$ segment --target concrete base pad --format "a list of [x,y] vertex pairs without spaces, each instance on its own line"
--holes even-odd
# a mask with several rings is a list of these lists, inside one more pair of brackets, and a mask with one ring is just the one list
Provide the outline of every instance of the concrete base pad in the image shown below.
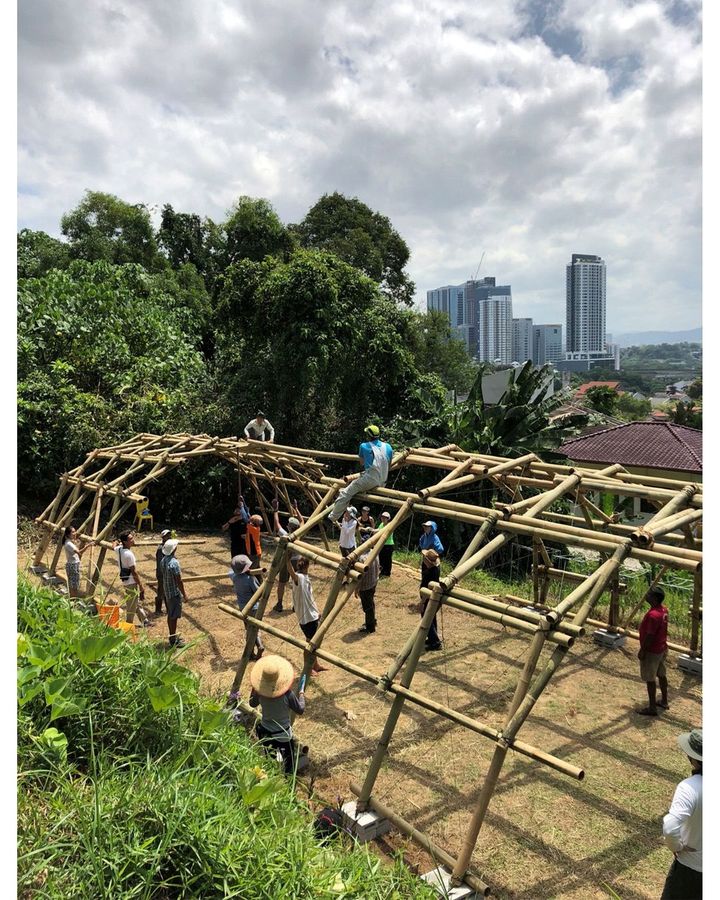
[[686,654],[678,656],[678,668],[690,674],[702,677],[702,658],[693,658]]
[[446,868],[441,866],[421,876],[421,879],[436,889],[439,896],[448,900],[474,900],[483,896],[464,884],[455,887],[451,886],[451,874]]
[[625,635],[611,632],[605,629],[597,629],[592,635],[594,642],[601,646],[611,649],[618,649],[625,645],[627,639]]
[[357,812],[357,801],[349,801],[342,806],[343,823],[345,828],[362,843],[370,841],[390,831],[392,827],[390,821],[383,818],[371,810],[363,812]]
[[29,570],[32,574],[40,576],[48,572],[47,566],[41,565],[34,566],[34,565],[29,567]]

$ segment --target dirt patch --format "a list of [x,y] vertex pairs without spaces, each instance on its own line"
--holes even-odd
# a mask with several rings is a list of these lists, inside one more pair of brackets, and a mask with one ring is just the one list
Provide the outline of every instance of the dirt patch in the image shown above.
[[[508,756],[474,855],[474,868],[492,887],[494,897],[530,900],[553,897],[580,900],[610,896],[605,885],[625,899],[658,897],[672,857],[661,843],[661,822],[677,782],[689,773],[675,736],[701,722],[701,683],[675,668],[676,655],[670,657],[670,711],[653,721],[634,714],[646,698],[632,641],[619,651],[603,650],[586,638],[574,646],[520,733],[526,741],[586,769],[586,779],[579,783],[515,753]],[[493,743],[407,703],[376,786],[375,794],[454,855],[460,849],[474,801],[490,761]],[[446,649],[423,655],[412,688],[499,729],[527,648],[527,639],[454,610],[445,610],[439,620]],[[351,798],[349,781],[362,779],[381,732],[391,701],[367,684],[332,668],[310,682],[306,715],[295,724],[300,741],[310,744],[312,764],[308,779],[316,797],[329,801]],[[396,567],[390,580],[382,579],[376,595],[378,632],[364,637],[358,630],[363,621],[359,601],[350,600],[332,628],[323,647],[381,675],[417,624],[417,580],[413,571]],[[188,582],[189,598],[181,630],[185,639],[200,641],[183,658],[200,677],[204,692],[222,699],[227,693],[245,641],[242,623],[217,609],[217,603],[234,601],[230,580]],[[228,571],[229,549],[224,535],[195,532],[181,537],[206,540],[204,544],[180,546],[178,555],[185,577]],[[425,853],[394,834],[378,845],[384,851],[403,849],[407,863],[424,872],[434,865]],[[155,546],[140,546],[136,552],[140,572],[153,579]],[[103,569],[103,588],[117,597],[117,566],[108,558]],[[269,620],[301,638],[293,612],[270,614]],[[301,665],[301,653],[268,635],[266,646]],[[321,603],[329,577],[318,566],[311,567],[316,597]],[[164,619],[147,632],[150,640],[167,640]],[[28,559],[26,542],[18,557],[22,568]]]

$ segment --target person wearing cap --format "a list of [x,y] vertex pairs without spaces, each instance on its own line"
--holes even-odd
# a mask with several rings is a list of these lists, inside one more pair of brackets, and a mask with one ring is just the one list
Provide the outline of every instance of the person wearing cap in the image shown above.
[[375,528],[375,522],[374,517],[370,515],[370,506],[363,506],[361,509],[361,513],[358,519],[358,531],[361,543],[368,539],[374,532]]
[[663,838],[665,843],[674,854],[674,860],[667,876],[661,900],[702,900],[702,729],[695,729],[680,735],[677,740],[679,747],[688,757],[692,774],[677,785],[669,811],[663,819]]
[[[354,596],[359,597],[365,617],[365,623],[360,629],[361,633],[370,634],[376,632],[375,594],[380,572],[380,564],[377,555],[363,573],[357,584]],[[359,562],[365,563],[370,552],[360,555]]]
[[149,618],[144,606],[145,589],[136,566],[136,558],[131,548],[135,545],[135,533],[132,529],[122,532],[119,536],[119,544],[113,548],[118,553],[119,576],[125,591],[124,601],[126,613],[126,619],[127,623],[133,623],[136,612],[143,627],[149,627],[154,624]]
[[425,549],[434,549],[440,557],[444,552],[444,547],[437,534],[437,525],[433,520],[429,520],[422,523],[423,530],[418,542],[418,549],[421,551]]
[[[303,557],[292,558],[288,554],[286,564],[289,576],[293,581],[293,587],[292,592],[294,609],[297,616],[299,625],[307,641],[312,640],[319,626],[320,616],[314,598],[312,585],[309,574],[309,560]],[[315,674],[328,670],[315,659],[311,672]]]
[[250,679],[252,687],[249,704],[253,708],[260,706],[262,714],[260,720],[255,727],[256,736],[264,746],[274,750],[279,750],[282,756],[286,773],[292,773],[295,769],[296,752],[297,748],[292,729],[291,713],[302,715],[305,710],[305,695],[303,689],[297,695],[291,690],[294,677],[294,672],[291,663],[281,656],[273,654],[264,657],[254,665],[250,673]]
[[250,557],[253,568],[260,568],[262,550],[260,538],[263,521],[262,516],[257,513],[251,516],[246,528],[245,541],[245,554]]
[[245,427],[244,434],[246,439],[273,443],[275,434],[273,426],[265,417],[264,412],[258,411],[255,418],[249,421]]
[[[235,590],[237,605],[240,610],[244,609],[247,604],[260,587],[259,582],[250,572],[252,565],[250,558],[246,555],[241,554],[234,557],[231,562],[231,569],[228,574]],[[260,659],[264,652],[264,648],[259,630],[255,639],[255,644],[251,658],[252,660]],[[259,603],[258,599],[251,609],[251,615],[256,616],[258,611]]]
[[[428,588],[431,582],[439,582],[441,571],[439,553],[432,547],[421,550],[422,561],[421,566],[421,588]],[[442,644],[437,628],[436,615],[429,626],[425,644],[426,651],[438,651],[442,649]],[[425,613],[429,600],[428,598],[421,598],[421,617]]]
[[163,556],[162,549],[165,543],[171,536],[171,531],[167,529],[161,532],[161,543],[157,548],[155,556],[156,560],[156,587],[155,610],[155,616],[158,617],[162,615],[163,609],[164,592],[161,568],[161,563]]
[[[280,523],[279,514],[279,502],[273,499],[273,524],[275,533],[277,537],[286,537],[293,532],[304,523],[304,518],[300,512],[296,501],[292,501],[292,510],[293,514],[288,518],[287,529],[283,528]],[[283,606],[283,600],[286,586],[290,579],[290,576],[286,565],[283,565],[278,573],[277,601],[272,611],[279,613],[284,611]]]
[[347,557],[356,547],[356,533],[358,525],[357,512],[354,506],[349,506],[343,513],[342,522],[334,524],[340,529],[339,544],[340,553],[343,557]]
[[183,601],[187,602],[187,597],[181,574],[181,568],[175,554],[179,543],[178,539],[168,538],[164,543],[162,547],[161,575],[163,582],[164,595],[167,612],[167,618],[169,634],[169,643],[171,647],[181,647],[185,645],[184,641],[177,633],[177,624],[182,615],[182,607]]
[[[379,553],[380,577],[390,577],[392,569],[392,560],[394,549],[394,533],[391,532],[382,547]],[[382,529],[388,525],[392,515],[387,511],[381,512],[381,519],[378,526],[378,530]]]
[[[668,710],[668,685],[665,664],[667,653],[668,609],[663,605],[664,591],[658,586],[652,586],[644,598],[650,606],[639,627],[640,648],[638,655],[641,677],[646,683],[648,698],[648,706],[638,711],[641,716],[658,716],[657,707]],[[659,702],[656,698],[656,678],[662,694]]]
[[391,445],[380,439],[380,428],[376,425],[368,425],[363,432],[367,440],[360,444],[358,455],[364,469],[360,476],[354,479],[344,488],[340,491],[334,504],[327,518],[337,523],[354,495],[384,485],[388,477],[390,464],[392,460],[393,452]]
[[250,519],[250,513],[245,502],[244,498],[241,494],[238,499],[238,503],[232,515],[226,523],[222,525],[222,531],[229,531],[231,547],[230,549],[231,559],[245,551],[245,536],[248,523]]

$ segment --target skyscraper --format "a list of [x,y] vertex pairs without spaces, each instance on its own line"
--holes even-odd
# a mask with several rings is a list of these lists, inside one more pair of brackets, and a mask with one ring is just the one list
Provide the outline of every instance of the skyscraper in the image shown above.
[[535,365],[541,366],[546,363],[559,361],[562,357],[562,326],[558,324],[542,324],[533,326],[532,347],[532,358]]
[[568,359],[574,358],[579,359],[605,355],[606,299],[606,268],[604,260],[598,256],[583,254],[572,254],[570,264],[566,266],[566,347]]
[[522,363],[533,358],[533,322],[531,318],[513,318],[512,323],[513,329],[512,352],[512,361]]
[[480,280],[470,280],[461,285],[449,286],[427,291],[427,308],[445,311],[457,336],[463,340],[470,354],[480,360],[493,362],[497,359],[508,365],[512,360],[512,308],[511,289],[509,285],[496,285],[494,277],[486,277]]

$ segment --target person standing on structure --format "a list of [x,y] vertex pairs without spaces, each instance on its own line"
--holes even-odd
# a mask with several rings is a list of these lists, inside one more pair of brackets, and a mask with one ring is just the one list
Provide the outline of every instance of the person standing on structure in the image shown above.
[[695,729],[678,737],[678,745],[688,757],[692,774],[677,785],[669,811],[663,819],[663,839],[674,855],[674,860],[667,876],[661,900],[702,900],[702,730]]
[[[645,615],[640,625],[639,631],[640,649],[638,653],[641,677],[646,683],[649,706],[638,711],[640,715],[658,716],[657,707],[668,710],[668,686],[665,663],[667,652],[668,610],[663,604],[664,592],[659,586],[653,586],[648,590],[645,599],[651,607]],[[662,694],[659,702],[656,698],[656,677]]]
[[245,427],[244,434],[246,439],[273,443],[275,434],[272,424],[265,418],[265,414],[261,411],[258,411],[255,418],[249,421]]
[[358,493],[371,490],[386,483],[393,454],[393,450],[390,444],[380,439],[380,428],[376,425],[369,425],[364,429],[364,434],[367,440],[359,445],[359,458],[364,467],[364,471],[339,492],[338,496],[327,518],[336,523],[349,504],[352,497]]

